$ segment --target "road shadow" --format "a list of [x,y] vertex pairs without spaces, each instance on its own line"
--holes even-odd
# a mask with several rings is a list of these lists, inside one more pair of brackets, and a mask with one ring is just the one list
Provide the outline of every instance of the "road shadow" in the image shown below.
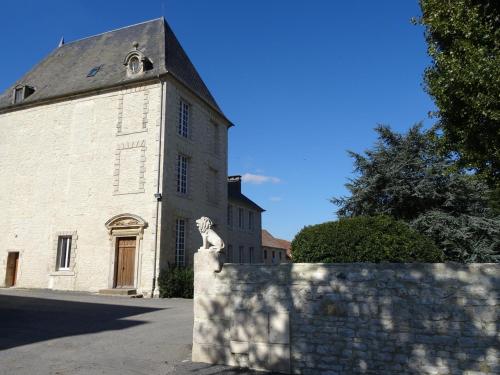
[[63,337],[82,335],[114,330],[121,330],[148,323],[146,321],[125,319],[129,317],[164,309],[166,308],[158,308],[129,306],[99,303],[68,301],[60,299],[49,299],[24,296],[0,294],[0,351],[15,347]]

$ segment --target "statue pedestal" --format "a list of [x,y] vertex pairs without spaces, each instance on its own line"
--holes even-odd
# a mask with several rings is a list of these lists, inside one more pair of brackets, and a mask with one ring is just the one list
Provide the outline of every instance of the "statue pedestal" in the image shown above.
[[208,285],[210,285],[216,274],[220,270],[221,266],[220,259],[220,255],[217,251],[203,248],[199,248],[197,252],[194,255],[194,286],[195,294],[194,298],[196,298],[196,292],[202,291],[206,289]]

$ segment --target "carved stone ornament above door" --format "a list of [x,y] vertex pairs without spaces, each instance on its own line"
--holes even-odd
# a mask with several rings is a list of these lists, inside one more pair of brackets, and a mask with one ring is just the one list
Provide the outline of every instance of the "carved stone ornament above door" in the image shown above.
[[117,215],[108,220],[105,225],[112,240],[113,235],[128,235],[126,234],[135,235],[139,235],[141,239],[145,228],[148,226],[147,222],[139,216],[127,213]]

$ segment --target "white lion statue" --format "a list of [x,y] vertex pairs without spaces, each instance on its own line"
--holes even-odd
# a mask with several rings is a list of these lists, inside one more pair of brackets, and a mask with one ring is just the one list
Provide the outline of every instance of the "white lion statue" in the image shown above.
[[195,221],[202,237],[203,242],[202,247],[204,249],[214,250],[219,253],[224,249],[225,245],[223,241],[217,233],[212,229],[213,223],[211,219],[207,217],[202,217]]
[[216,263],[209,262],[210,265],[216,273],[221,272],[224,262],[225,256],[223,250],[225,246],[223,241],[217,233],[212,229],[213,223],[210,218],[206,217],[202,217],[195,221],[202,237],[203,242],[202,246],[199,250],[208,250],[213,251],[213,259]]

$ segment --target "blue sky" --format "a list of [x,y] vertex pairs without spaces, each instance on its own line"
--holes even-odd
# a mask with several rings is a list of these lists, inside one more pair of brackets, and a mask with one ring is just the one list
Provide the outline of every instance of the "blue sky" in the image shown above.
[[422,74],[429,62],[422,28],[410,24],[410,18],[420,14],[417,0],[344,1],[322,0],[235,0],[77,1],[18,1],[2,4],[0,19],[3,31],[3,57],[0,61],[0,91],[5,89],[57,46],[62,35],[69,41],[151,19],[164,15],[225,113],[237,125],[230,130],[229,173],[245,175],[244,193],[264,208],[263,227],[278,237],[291,239],[303,226],[336,219],[334,207],[328,198],[345,194],[344,185],[353,172],[352,160],[347,156],[346,150],[362,151],[370,147],[375,139],[374,126],[378,123],[388,124],[402,132],[415,122],[423,121],[428,127],[431,123],[426,114],[435,107],[422,87]]

